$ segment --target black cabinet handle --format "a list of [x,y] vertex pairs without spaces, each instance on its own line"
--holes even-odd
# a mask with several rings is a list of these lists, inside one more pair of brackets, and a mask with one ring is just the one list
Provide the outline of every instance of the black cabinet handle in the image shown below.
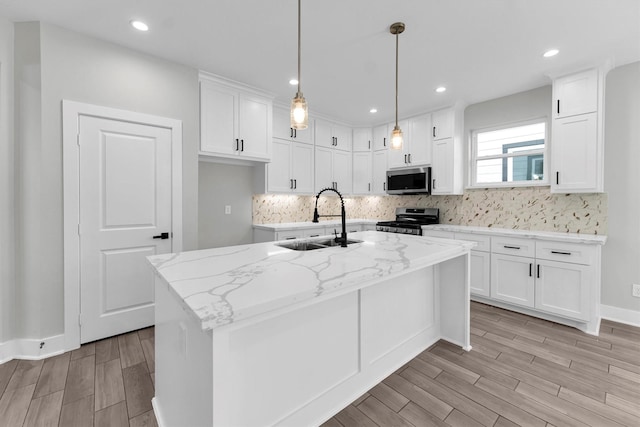
[[239,151],[239,139],[236,138],[235,140],[236,144],[236,150],[234,151]]
[[368,148],[371,149],[371,142],[369,139],[368,144]]
[[436,129],[435,125],[432,129],[432,134],[435,139],[436,136]]
[[245,140],[241,139],[241,150],[243,153],[244,149],[244,141]]
[[368,190],[370,193],[371,189],[371,183],[368,183]]
[[286,237],[285,240],[292,240],[296,239],[296,237]]
[[168,232],[164,232],[159,235],[153,236],[153,239],[160,239],[164,240],[165,239],[169,239],[169,234]]
[[405,153],[404,158],[404,162],[406,165],[407,161],[407,156]]
[[568,255],[572,255],[572,253],[570,252],[554,251],[552,249],[551,253],[554,254]]
[[557,171],[556,174],[556,185],[559,185],[559,171]]
[[297,189],[297,179],[294,179],[293,181],[294,183],[294,187],[292,188]]
[[294,130],[293,128],[290,128],[290,137],[293,138],[293,134]]
[[318,237],[321,235],[317,234],[313,234],[313,235],[308,236],[310,237]]
[[294,133],[293,137],[296,138],[297,138],[297,129],[294,129]]
[[538,264],[537,267],[537,278],[540,278],[540,264]]
[[383,146],[386,147],[386,137],[384,137],[383,140]]
[[411,154],[408,154],[408,163],[411,163]]
[[436,187],[436,179],[433,179],[432,182],[432,189],[435,189]]
[[383,191],[386,191],[386,182],[383,182]]
[[293,179],[290,179],[290,189],[293,189]]
[[529,266],[529,277],[532,277],[532,263],[530,263]]
[[510,249],[514,249],[519,250],[522,248],[516,246],[512,246],[504,245],[504,248]]
[[560,101],[558,98],[557,103],[557,113],[559,116],[560,112]]

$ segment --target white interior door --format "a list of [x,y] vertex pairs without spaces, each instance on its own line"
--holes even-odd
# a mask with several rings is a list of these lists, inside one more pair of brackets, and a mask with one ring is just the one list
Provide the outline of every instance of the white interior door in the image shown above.
[[171,158],[172,154],[171,129],[111,119],[82,116],[79,123],[79,135],[80,259],[80,304],[81,342],[87,342],[152,325],[154,321],[154,298],[153,275],[144,257],[155,254],[172,252],[171,212],[172,196]]

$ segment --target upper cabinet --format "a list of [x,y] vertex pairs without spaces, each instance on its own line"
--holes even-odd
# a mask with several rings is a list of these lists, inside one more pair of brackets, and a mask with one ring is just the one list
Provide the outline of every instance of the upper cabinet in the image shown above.
[[390,134],[391,130],[389,128],[387,124],[375,127],[372,132],[373,134],[373,150],[376,151],[386,149],[388,148],[388,142],[390,138]]
[[593,69],[558,78],[553,83],[553,111],[551,147],[551,193],[586,193],[603,191],[603,167],[604,123],[603,100],[604,70]]
[[431,194],[440,195],[463,194],[464,185],[463,130],[463,109],[460,105],[448,109],[437,111],[432,114],[433,125],[431,135],[433,139],[432,156],[432,185]]
[[[410,167],[408,166],[419,167],[426,166],[431,164],[432,153],[431,118],[431,114],[425,114],[400,121],[399,125],[403,132],[403,146],[401,150],[389,149],[389,168]],[[387,129],[393,129],[393,125],[389,125]]]
[[371,151],[372,145],[372,128],[354,128],[353,131],[353,152],[366,152]]
[[290,110],[282,107],[273,107],[273,137],[305,143],[312,144],[313,142],[314,131],[313,120],[310,119],[308,128],[304,130],[299,130],[291,128]]
[[253,162],[268,162],[271,158],[272,123],[272,99],[267,95],[205,73],[200,73],[200,155],[214,157]]
[[315,127],[315,142],[316,146],[327,147],[350,152],[352,149],[352,132],[351,128],[321,120],[316,120]]

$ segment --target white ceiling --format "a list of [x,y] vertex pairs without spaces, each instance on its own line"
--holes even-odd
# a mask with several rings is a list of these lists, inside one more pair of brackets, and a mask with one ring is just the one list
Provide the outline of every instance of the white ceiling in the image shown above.
[[[616,66],[640,60],[640,0],[302,0],[302,89],[311,110],[355,125],[376,124],[392,120],[394,114],[395,38],[387,28],[395,21],[406,23],[406,31],[400,35],[399,110],[400,117],[451,105],[457,102],[470,104],[546,85],[552,76],[611,61]],[[275,93],[278,101],[289,102],[296,90],[287,81],[296,75],[297,0],[0,0],[0,14],[14,21],[43,21],[227,77]],[[129,26],[130,19],[142,19],[150,25],[150,31],[141,34]],[[560,54],[553,58],[543,58],[541,54],[550,48],[559,48]],[[449,88],[443,95],[433,92],[440,84]],[[375,115],[368,113],[372,106],[379,110]]]

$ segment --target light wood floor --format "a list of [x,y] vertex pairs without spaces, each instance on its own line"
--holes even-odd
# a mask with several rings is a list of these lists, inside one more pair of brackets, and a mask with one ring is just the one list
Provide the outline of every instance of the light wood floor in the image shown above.
[[[332,418],[322,427],[359,426],[515,426],[640,426],[640,329],[603,320],[599,338],[587,335],[575,329],[472,302],[472,352],[467,352],[441,341],[398,370]],[[78,350],[41,361],[11,361],[0,366],[0,426],[156,426],[150,401],[154,393],[154,344],[153,327],[135,332],[84,345]]]

